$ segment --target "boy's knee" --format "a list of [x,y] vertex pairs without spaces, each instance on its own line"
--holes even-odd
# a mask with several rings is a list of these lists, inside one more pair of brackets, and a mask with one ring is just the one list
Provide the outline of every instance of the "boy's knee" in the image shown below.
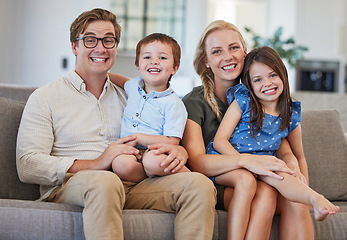
[[166,158],[166,155],[162,154],[163,155],[155,155],[153,151],[149,151],[145,153],[142,159],[142,163],[145,171],[148,176],[152,176],[159,175],[159,176],[164,175],[164,168],[160,166],[161,162]]

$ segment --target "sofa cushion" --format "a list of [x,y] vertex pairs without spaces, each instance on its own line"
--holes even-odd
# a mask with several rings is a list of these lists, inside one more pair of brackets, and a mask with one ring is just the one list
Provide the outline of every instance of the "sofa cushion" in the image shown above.
[[0,189],[0,198],[23,199],[33,200],[39,198],[39,186],[31,184],[24,184],[19,180],[16,168],[16,142],[18,129],[24,107],[24,103],[19,102],[5,98],[0,97],[0,107],[1,111],[0,118],[0,132],[1,136],[0,141],[0,182],[2,183]]
[[12,84],[0,83],[0,97],[3,97],[18,101],[23,102],[25,103],[31,94],[36,88],[37,87]]
[[0,224],[1,228],[0,235],[0,239],[32,240],[37,239],[69,239],[84,240],[82,215],[81,213],[83,208],[75,206],[63,204],[52,203],[33,201],[0,199]]
[[308,110],[302,112],[302,132],[304,151],[308,165],[310,186],[315,190],[323,195],[330,200],[347,200],[347,189],[346,185],[347,181],[347,144],[341,122],[339,113],[335,110]]

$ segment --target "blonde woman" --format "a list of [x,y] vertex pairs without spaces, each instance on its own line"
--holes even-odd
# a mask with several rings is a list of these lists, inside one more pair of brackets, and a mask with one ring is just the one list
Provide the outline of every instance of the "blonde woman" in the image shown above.
[[[281,179],[283,178],[274,172],[286,172],[302,179],[308,179],[307,162],[299,162],[294,156],[287,141],[284,139],[277,153],[277,158],[273,156],[259,156],[247,154],[231,155],[212,155],[204,153],[206,146],[214,137],[221,120],[228,106],[226,93],[227,89],[238,84],[244,64],[244,59],[247,54],[247,50],[244,39],[237,28],[232,24],[221,20],[217,20],[208,25],[204,31],[197,48],[194,62],[194,66],[202,81],[202,85],[195,88],[183,98],[188,112],[188,118],[182,143],[188,152],[189,156],[188,164],[190,169],[204,174],[209,177],[217,176],[238,169],[246,169],[255,174]],[[228,222],[238,216],[239,221],[232,222],[233,228],[242,228],[246,239],[269,239],[273,215],[276,213],[281,214],[279,239],[314,239],[314,234],[312,220],[307,206],[290,202],[279,195],[275,189],[258,180],[255,195],[250,203],[251,209],[250,213],[241,210],[228,212]],[[216,185],[218,193],[217,198],[217,208],[226,210],[230,209],[247,194],[248,180],[243,178],[244,187],[237,189]],[[232,232],[228,231],[228,239],[232,238]],[[291,226],[290,231],[286,226]]]

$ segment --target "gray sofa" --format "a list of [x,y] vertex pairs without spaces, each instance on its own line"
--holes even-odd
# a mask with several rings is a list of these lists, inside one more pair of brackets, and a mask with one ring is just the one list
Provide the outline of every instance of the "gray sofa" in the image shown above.
[[[0,213],[0,239],[4,240],[9,239],[36,239],[84,239],[82,219],[82,208],[68,205],[35,201],[39,196],[39,189],[37,185],[21,183],[18,178],[16,170],[15,152],[17,131],[23,109],[24,103],[6,98],[0,97]],[[338,112],[332,110],[303,111],[302,121],[304,149],[308,161],[311,187],[323,194],[340,207],[340,212],[336,215],[330,216],[323,222],[314,221],[316,239],[330,239],[343,240],[347,239],[347,145]],[[151,210],[123,210],[123,218],[125,239],[132,239],[151,240],[155,239],[162,240],[174,239],[174,214]],[[226,239],[226,212],[217,210],[215,216],[215,222],[213,239]],[[279,217],[275,215],[271,232],[271,239],[277,239]],[[21,94],[19,89],[16,94]],[[22,101],[26,102],[26,96]]]

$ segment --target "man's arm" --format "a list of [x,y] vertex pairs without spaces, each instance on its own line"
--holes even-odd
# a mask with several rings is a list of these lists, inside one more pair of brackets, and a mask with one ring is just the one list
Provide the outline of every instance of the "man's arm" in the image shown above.
[[29,98],[24,109],[17,137],[17,144],[16,153],[18,174],[21,181],[31,183],[46,185],[58,185],[62,183],[66,172],[71,166],[75,159],[68,157],[56,157],[51,154],[54,142],[54,136],[53,123],[49,108],[41,95],[36,90]]
[[[59,110],[55,104],[66,107],[67,102],[66,97],[62,96],[65,101],[61,102],[57,101],[52,105],[51,100],[47,101],[47,92],[40,90],[32,94],[27,103],[23,113],[17,140],[17,166],[19,177],[23,182],[54,186],[62,184],[67,172],[77,172],[81,170],[90,169],[108,170],[114,158],[120,154],[136,154],[137,150],[133,146],[137,143],[135,138],[131,137],[120,139],[108,145],[100,142],[96,142],[95,145],[90,145],[102,138],[97,136],[84,135],[82,134],[95,125],[93,122],[85,128],[78,128],[83,117],[73,122],[76,117],[74,113],[80,109],[78,106],[72,106],[67,110]],[[80,156],[91,156],[91,159],[84,159]],[[96,129],[93,133],[99,131]],[[86,150],[90,152],[85,154]],[[57,99],[54,96],[53,100]]]
[[[135,155],[140,152],[133,146],[136,145],[136,136],[127,136],[116,141],[108,145],[104,152],[97,158],[93,160],[76,159],[72,165],[68,170],[69,173],[75,173],[82,170],[109,170],[113,161],[117,156],[122,155]],[[130,145],[127,143],[132,143]]]

